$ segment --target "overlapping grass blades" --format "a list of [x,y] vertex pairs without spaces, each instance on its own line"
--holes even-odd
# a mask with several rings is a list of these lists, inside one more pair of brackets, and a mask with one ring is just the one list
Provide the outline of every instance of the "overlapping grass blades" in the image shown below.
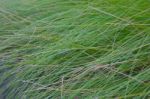
[[123,99],[147,99],[150,92],[150,67],[149,69],[150,63],[150,23],[149,16],[150,18],[149,0],[12,0],[4,0],[0,2],[0,50],[1,54],[0,69],[1,78],[0,79],[0,96],[7,99],[61,99],[75,99],[73,98],[82,99],[112,99],[116,98]]

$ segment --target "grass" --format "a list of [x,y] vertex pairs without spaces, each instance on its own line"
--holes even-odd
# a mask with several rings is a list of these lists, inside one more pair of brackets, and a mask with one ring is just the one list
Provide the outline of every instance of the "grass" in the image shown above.
[[150,18],[149,0],[12,0],[1,0],[0,3],[0,67],[0,97],[8,99],[116,99],[148,99],[150,92]]

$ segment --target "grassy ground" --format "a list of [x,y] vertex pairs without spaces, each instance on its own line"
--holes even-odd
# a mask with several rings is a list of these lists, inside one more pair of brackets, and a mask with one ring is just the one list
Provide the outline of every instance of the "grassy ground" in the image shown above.
[[0,0],[0,77],[0,98],[5,99],[148,99],[150,92],[150,0]]

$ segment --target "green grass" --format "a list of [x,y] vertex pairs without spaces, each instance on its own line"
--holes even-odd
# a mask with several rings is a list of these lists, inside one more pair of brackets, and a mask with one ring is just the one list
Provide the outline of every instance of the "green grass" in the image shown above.
[[116,99],[148,99],[150,92],[150,0],[1,0],[0,3],[0,73],[1,76],[0,81],[0,96],[4,97],[7,99]]

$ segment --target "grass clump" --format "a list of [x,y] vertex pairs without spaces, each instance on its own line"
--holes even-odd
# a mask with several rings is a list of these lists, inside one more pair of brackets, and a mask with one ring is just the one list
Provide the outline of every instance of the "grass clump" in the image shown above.
[[12,0],[1,0],[0,3],[0,54],[0,74],[2,75],[0,79],[0,96],[5,99],[56,99],[112,99],[116,98],[123,99],[148,99],[150,92],[150,49],[150,22],[149,18],[150,14],[149,4],[149,0]]

